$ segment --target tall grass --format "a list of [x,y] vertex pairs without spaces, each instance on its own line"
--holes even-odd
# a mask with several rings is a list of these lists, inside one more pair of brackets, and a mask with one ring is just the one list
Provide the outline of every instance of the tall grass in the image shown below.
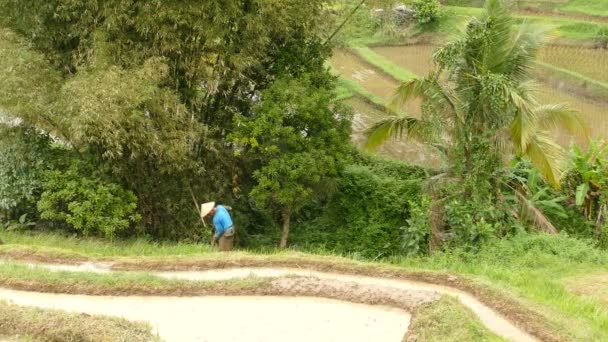
[[86,238],[55,233],[17,232],[0,230],[0,238],[6,243],[13,245],[26,245],[32,248],[41,247],[55,249],[59,251],[66,251],[89,256],[98,257],[131,256],[155,256],[178,255],[194,255],[208,253],[212,251],[210,244],[202,244],[163,242],[155,242],[143,239],[139,239],[117,240],[112,242],[99,238],[90,237]]

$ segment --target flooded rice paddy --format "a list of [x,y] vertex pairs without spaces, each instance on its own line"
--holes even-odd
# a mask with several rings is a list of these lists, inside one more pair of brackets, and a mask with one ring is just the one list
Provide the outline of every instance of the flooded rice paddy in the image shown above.
[[[593,137],[608,135],[608,99],[601,101],[590,100],[563,90],[554,87],[545,83],[540,83],[537,96],[540,102],[544,104],[567,104],[572,108],[580,112],[583,117],[590,126]],[[402,46],[380,47],[372,49],[377,53],[387,58],[394,63],[404,68],[408,69],[421,76],[426,75],[431,69],[433,65],[431,61],[433,53],[437,47],[430,45],[413,45],[411,46]],[[608,72],[608,51],[604,50],[583,49],[578,47],[573,50],[567,50],[571,47],[562,47],[568,51],[579,54],[578,50],[589,50],[587,58],[596,58],[597,63],[596,67],[598,76]],[[551,54],[556,50],[554,46],[549,46],[545,52]],[[562,136],[561,141],[565,143],[566,137]],[[568,59],[565,55],[563,59]]]
[[[592,137],[602,137],[608,135],[608,99],[602,100],[591,100],[549,84],[540,82],[537,97],[542,104],[565,104],[581,113],[591,130]],[[386,100],[390,101],[399,82],[368,64],[357,56],[347,51],[336,51],[331,61],[333,65],[340,73],[344,77],[359,84],[369,92]],[[397,65],[409,70],[420,76],[426,75],[433,66],[432,61],[432,55],[437,47],[432,45],[411,45],[409,46],[396,46],[374,47],[373,50]],[[579,54],[578,58],[586,60],[592,58],[596,61],[594,74],[584,63],[575,64],[579,66],[575,71],[579,73],[594,75],[600,80],[608,71],[608,51],[598,51],[590,49],[585,52],[581,52],[582,48],[574,48],[564,47],[564,51],[556,50],[555,46],[550,46],[541,55],[548,64],[558,54],[566,54],[562,59],[568,59],[567,53]],[[421,144],[396,142],[389,142],[381,149],[380,153],[403,159],[420,164],[436,164],[439,159],[432,157],[421,157],[426,151],[414,150]],[[385,114],[360,100],[353,99],[348,102],[355,110],[354,134],[353,139],[358,145],[362,144],[363,138],[361,134],[369,125]],[[415,102],[402,109],[407,113],[415,117],[420,117],[420,102]],[[572,140],[568,133],[556,131],[557,138],[562,145],[567,146]],[[564,68],[569,65],[565,62],[556,66]]]
[[542,49],[538,59],[545,63],[553,65],[560,68],[569,70],[598,81],[608,82],[608,50],[604,49],[597,49],[585,48],[574,46],[569,46],[549,45]]
[[[410,140],[403,139],[399,140],[390,140],[380,146],[376,152],[381,155],[410,162],[417,165],[437,168],[441,166],[441,159],[439,155],[433,148],[421,143]],[[363,148],[365,143],[366,138],[365,133],[368,128],[388,114],[357,97],[354,97],[345,101],[353,110],[353,114],[352,139],[356,146]]]
[[[358,56],[346,51],[339,50],[334,52],[331,63],[338,72],[345,78],[361,85],[369,92],[383,99],[388,102],[392,100],[396,89],[400,83],[395,79],[378,70],[361,60]],[[420,117],[420,101],[412,101],[400,110],[414,117]]]

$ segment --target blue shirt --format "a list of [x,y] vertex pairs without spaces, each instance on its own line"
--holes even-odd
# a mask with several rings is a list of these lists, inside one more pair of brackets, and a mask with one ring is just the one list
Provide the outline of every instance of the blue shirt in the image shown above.
[[212,221],[215,228],[215,237],[218,238],[223,235],[224,232],[233,226],[232,220],[226,208],[221,205],[216,206],[216,210],[217,209],[213,217]]

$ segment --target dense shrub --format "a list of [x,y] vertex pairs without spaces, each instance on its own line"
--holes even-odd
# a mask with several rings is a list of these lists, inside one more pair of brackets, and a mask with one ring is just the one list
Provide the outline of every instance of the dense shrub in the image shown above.
[[338,180],[338,189],[326,204],[312,209],[307,213],[322,211],[320,216],[307,221],[300,220],[298,229],[294,229],[293,244],[300,246],[304,245],[322,247],[342,253],[349,253],[368,258],[376,258],[405,253],[418,248],[402,242],[403,228],[410,217],[410,202],[419,203],[422,190],[422,181],[425,176],[424,170],[401,163],[366,157],[361,157],[356,164],[346,167]]
[[415,17],[419,25],[424,25],[429,24],[435,22],[439,18],[440,12],[440,5],[438,0],[416,0],[413,4],[415,12],[416,12]]
[[84,175],[77,165],[73,165],[65,172],[55,170],[47,172],[44,187],[44,191],[38,204],[38,208],[42,219],[53,221],[63,224],[85,235],[101,235],[111,238],[118,232],[127,228],[133,223],[139,220],[140,216],[135,213],[137,198],[132,192],[124,190],[120,185],[109,182],[105,182],[93,175]]
[[604,27],[601,27],[598,31],[595,38],[595,41],[598,47],[605,49],[608,49],[608,28]]
[[4,126],[0,122],[0,212],[5,211],[4,216],[9,219],[15,219],[24,214],[35,216],[35,205],[41,191],[43,170],[50,168],[52,154],[49,137],[38,133],[34,130],[21,127],[12,127]]
[[431,232],[431,199],[427,196],[422,196],[420,202],[413,201],[409,201],[410,217],[407,221],[407,224],[401,228],[402,233],[401,242],[402,243],[401,248],[404,253],[408,255],[414,255],[428,253],[428,245]]
[[505,222],[503,213],[495,208],[490,201],[486,202],[472,200],[466,202],[456,199],[445,204],[445,222],[447,226],[447,241],[450,246],[462,246],[467,249],[474,250],[498,235],[503,231]]

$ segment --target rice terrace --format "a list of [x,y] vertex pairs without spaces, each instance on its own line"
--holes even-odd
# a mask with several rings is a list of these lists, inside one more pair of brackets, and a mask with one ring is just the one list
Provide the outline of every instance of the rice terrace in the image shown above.
[[0,0],[0,341],[408,341],[608,341],[608,0],[146,0]]

